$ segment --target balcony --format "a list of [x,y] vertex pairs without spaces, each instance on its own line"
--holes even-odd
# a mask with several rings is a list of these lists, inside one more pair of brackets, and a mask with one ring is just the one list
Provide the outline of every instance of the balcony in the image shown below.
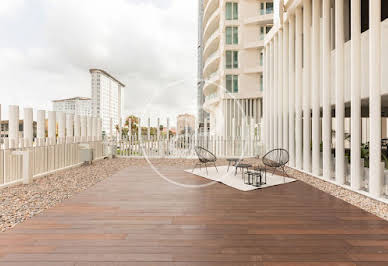
[[216,30],[209,38],[205,44],[203,53],[204,57],[205,57],[210,54],[214,52],[218,49],[219,45],[220,35],[220,30]]
[[210,91],[215,90],[217,89],[220,78],[219,71],[215,71],[217,72],[212,73],[206,81],[205,79],[205,83],[203,88],[203,92],[205,95],[209,94]]
[[219,6],[219,0],[209,0],[206,5],[204,10],[203,19],[203,23],[206,24],[211,15],[214,13]]
[[208,112],[211,112],[212,107],[214,107],[216,103],[218,103],[220,99],[220,97],[217,91],[214,91],[214,92],[205,97],[205,101],[203,105],[203,109]]
[[264,40],[259,40],[255,41],[247,42],[244,46],[245,49],[251,49],[260,48],[264,47]]
[[273,14],[263,14],[265,15],[258,14],[260,15],[253,16],[248,18],[244,20],[244,24],[255,24],[259,25],[272,24],[273,22],[273,18],[274,18]]
[[206,43],[207,41],[214,32],[219,28],[220,14],[220,9],[218,8],[211,16],[205,26],[204,29],[203,41]]
[[206,59],[204,66],[204,76],[206,77],[210,76],[210,74],[217,71],[220,59],[220,52],[217,50]]

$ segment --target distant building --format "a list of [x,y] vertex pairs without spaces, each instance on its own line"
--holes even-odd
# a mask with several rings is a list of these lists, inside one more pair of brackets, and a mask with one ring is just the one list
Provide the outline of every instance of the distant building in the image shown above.
[[188,131],[189,133],[194,131],[195,127],[195,116],[190,114],[181,114],[183,115],[178,115],[177,120],[177,134],[184,134],[186,125],[187,125]]
[[[0,122],[0,137],[3,138],[8,138],[9,128],[9,120],[3,120],[1,121]],[[23,138],[23,126],[24,120],[19,120],[19,138]],[[33,123],[33,137],[36,137],[37,129],[37,123],[35,120]],[[46,128],[47,130],[47,126],[46,124]]]
[[75,97],[73,98],[57,100],[52,101],[53,105],[53,111],[62,112],[70,114],[86,116],[91,116],[92,114],[92,102],[90,98],[80,97]]
[[111,129],[111,120],[112,122],[112,134],[115,130],[115,126],[119,124],[121,116],[122,110],[122,89],[126,86],[104,70],[96,69],[90,69],[91,76],[92,104],[92,115],[98,117],[102,118],[102,129],[105,134],[109,134]]

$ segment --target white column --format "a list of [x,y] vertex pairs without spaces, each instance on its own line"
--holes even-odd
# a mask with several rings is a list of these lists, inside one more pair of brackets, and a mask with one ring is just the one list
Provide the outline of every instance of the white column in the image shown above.
[[369,192],[373,195],[377,197],[381,196],[382,191],[381,160],[381,1],[375,1],[369,0],[369,23],[370,27],[369,34],[369,91],[370,98],[369,100],[370,118],[370,165],[369,182],[370,188]]
[[55,145],[56,143],[56,112],[54,111],[49,111],[48,114],[48,144],[51,145]]
[[273,111],[274,107],[273,103],[274,93],[274,85],[273,87],[274,81],[274,68],[273,70],[274,62],[274,56],[273,51],[274,53],[274,49],[273,45],[274,41],[273,38],[270,42],[270,46],[269,65],[269,89],[268,87],[269,95],[268,107],[269,111],[269,141],[270,145],[269,146],[269,150],[274,148],[274,118]]
[[147,131],[147,140],[150,140],[150,126],[151,128],[150,123],[150,118],[148,118]]
[[[93,118],[89,116],[86,118],[87,122],[86,130],[87,132],[87,141],[92,141],[93,137]],[[111,137],[113,137],[112,133],[111,132]]]
[[[97,140],[98,130],[98,124],[97,117],[92,117],[92,140],[95,141]],[[119,131],[119,141],[121,138],[121,128]],[[118,127],[121,127],[121,123],[120,126]]]
[[304,60],[303,69],[303,169],[306,171],[311,172],[311,102],[310,104],[311,98],[311,0],[303,0],[303,62]]
[[87,117],[85,116],[81,116],[81,141],[83,142],[87,141]]
[[301,7],[297,7],[295,13],[296,20],[295,37],[296,38],[295,43],[295,138],[296,166],[298,169],[302,169],[302,101],[301,103],[302,95],[302,14]]
[[[99,116],[97,119],[97,136],[99,141],[103,140],[102,139],[102,120]],[[130,133],[132,131],[129,131],[129,136],[131,136]]]
[[[24,121],[23,125],[24,143],[24,147],[32,147],[33,143],[33,109],[31,108],[24,108]],[[0,120],[1,122],[1,118]]]
[[279,93],[278,79],[279,75],[278,70],[278,50],[279,52],[278,45],[278,36],[279,35],[275,34],[274,39],[274,55],[273,66],[274,80],[273,99],[272,104],[274,112],[273,118],[274,124],[273,128],[274,132],[274,148],[279,148],[278,131],[279,133],[278,122],[279,106],[278,102],[279,96],[278,91]]
[[289,144],[290,162],[290,166],[295,166],[295,16],[292,14],[289,19],[289,67],[288,71],[289,76],[288,81],[289,79]]
[[315,176],[320,174],[320,107],[320,10],[321,0],[314,0],[313,3],[312,30],[312,92],[312,172]]
[[44,144],[46,134],[45,133],[45,111],[43,110],[38,110],[37,113],[37,142],[38,146],[43,146]]
[[61,112],[59,112],[57,113],[58,117],[58,133],[59,143],[62,144],[63,144],[65,140],[66,134],[65,127],[66,129],[66,122],[65,113]]
[[[267,123],[266,116],[267,118],[266,109],[266,96],[267,84],[266,86],[267,78],[267,46],[264,46],[263,52],[264,62],[264,69],[263,76],[264,80],[263,97],[263,109],[264,113],[262,122],[263,120],[266,128],[267,127]],[[264,146],[267,147],[267,132],[266,129],[263,133],[264,139],[263,137]]]
[[335,111],[336,115],[335,119],[336,123],[335,131],[336,129],[336,182],[339,184],[345,184],[344,161],[344,1],[342,0],[340,1],[335,1],[335,69],[335,84],[336,106]]
[[269,109],[269,96],[270,88],[269,84],[270,84],[269,80],[270,72],[269,66],[270,58],[270,54],[269,45],[267,45],[265,51],[265,73],[264,71],[265,77],[265,86],[263,92],[264,92],[263,97],[263,103],[264,109],[263,107],[264,113],[264,131],[265,137],[264,135],[265,143],[265,147],[264,152],[268,149],[270,144],[269,131],[269,114],[270,116]]
[[74,115],[72,114],[66,114],[66,142],[69,143],[73,143],[74,141]]
[[81,120],[80,115],[75,115],[74,120],[74,133],[75,141],[78,142],[80,141],[81,133]]
[[[113,138],[114,135],[114,131],[113,120],[114,119],[110,118],[109,121],[110,138]],[[88,124],[89,126],[89,123]]]
[[283,56],[282,54],[283,62],[283,117],[283,148],[289,151],[289,115],[288,117],[289,109],[288,105],[289,99],[289,83],[288,79],[289,75],[288,71],[289,65],[288,60],[289,62],[289,24],[287,21],[284,25],[283,38]]
[[9,119],[8,132],[8,136],[11,150],[13,148],[18,148],[19,146],[19,106],[14,105],[10,105],[9,108]]
[[351,71],[351,187],[357,190],[361,188],[361,172],[360,174],[361,160],[360,148],[361,142],[361,67],[361,0],[352,0],[351,3]]
[[139,121],[138,126],[138,138],[140,141],[142,133],[141,128],[141,119],[139,116],[138,123]]
[[278,35],[278,59],[277,63],[278,83],[278,96],[277,100],[278,104],[277,105],[278,113],[277,117],[278,121],[278,146],[279,148],[283,148],[283,30],[279,28]]
[[326,180],[331,178],[331,138],[332,134],[331,129],[331,66],[331,24],[330,25],[331,17],[331,8],[330,6],[331,0],[323,0],[322,8],[323,8],[322,14],[323,18],[323,39],[322,44],[323,48],[322,59],[322,75],[323,83],[322,81],[323,93],[323,123],[322,127],[323,149],[323,176]]

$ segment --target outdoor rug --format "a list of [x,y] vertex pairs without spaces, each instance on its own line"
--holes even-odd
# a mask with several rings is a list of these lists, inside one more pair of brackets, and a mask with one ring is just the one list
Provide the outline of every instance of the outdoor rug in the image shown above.
[[235,176],[235,168],[231,166],[228,172],[228,166],[219,166],[217,171],[215,167],[208,167],[208,175],[205,168],[200,169],[196,168],[193,173],[192,169],[185,170],[185,172],[189,173],[214,181],[222,183],[226,185],[242,191],[250,191],[258,189],[267,188],[273,186],[285,184],[297,181],[294,179],[277,175],[271,175],[273,174],[267,171],[267,184],[264,184],[260,187],[245,184],[241,174],[240,169]]

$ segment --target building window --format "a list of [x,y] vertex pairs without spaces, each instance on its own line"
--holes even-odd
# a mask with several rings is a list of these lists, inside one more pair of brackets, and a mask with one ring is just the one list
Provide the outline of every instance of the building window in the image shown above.
[[238,51],[226,51],[226,68],[228,69],[232,69],[238,68]]
[[230,45],[234,44],[238,44],[238,27],[226,27],[226,44]]
[[272,28],[272,25],[268,25],[266,26],[261,26],[260,29],[259,39],[262,40],[264,40],[265,37]]
[[261,73],[260,78],[260,91],[263,91],[263,76]]
[[226,75],[226,88],[227,92],[232,93],[238,93],[238,75]]
[[265,13],[265,3],[263,2],[261,3],[260,4],[260,15],[264,15]]
[[226,5],[226,20],[237,20],[238,18],[238,3],[227,2]]
[[272,14],[274,11],[273,6],[273,2],[267,2],[266,5],[266,14]]
[[263,67],[263,61],[264,55],[262,50],[260,53],[259,63],[261,67],[262,65]]

